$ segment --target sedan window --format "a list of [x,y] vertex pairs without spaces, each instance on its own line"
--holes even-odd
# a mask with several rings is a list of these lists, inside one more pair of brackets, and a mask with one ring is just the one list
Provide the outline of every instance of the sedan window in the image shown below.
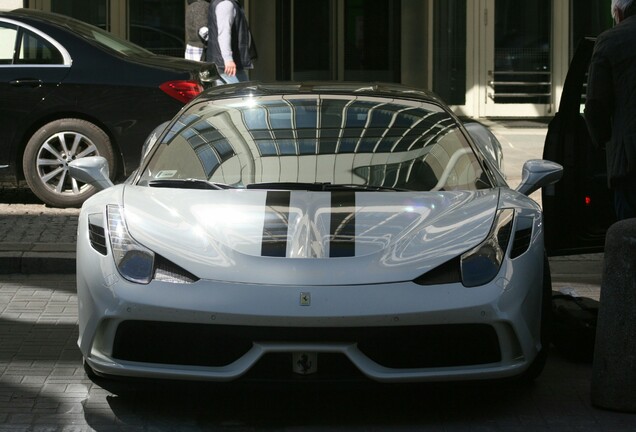
[[64,60],[63,56],[55,46],[45,39],[29,31],[23,31],[18,50],[19,54],[16,63],[19,64],[35,64],[58,65],[64,64]]
[[13,62],[13,58],[15,50],[15,44],[17,37],[17,29],[13,26],[9,26],[5,24],[0,23],[0,64],[10,64]]

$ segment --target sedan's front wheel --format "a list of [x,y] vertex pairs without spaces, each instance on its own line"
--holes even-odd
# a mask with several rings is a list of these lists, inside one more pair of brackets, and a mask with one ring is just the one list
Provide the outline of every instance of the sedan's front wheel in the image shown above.
[[43,126],[33,135],[26,146],[23,158],[23,169],[27,183],[36,196],[49,205],[55,207],[78,207],[89,197],[97,191],[93,187],[73,179],[70,175],[68,169],[68,163],[76,159],[91,156],[103,156],[108,162],[112,178],[115,171],[115,160],[111,143],[106,133],[95,125],[85,120],[69,118],[54,121]]

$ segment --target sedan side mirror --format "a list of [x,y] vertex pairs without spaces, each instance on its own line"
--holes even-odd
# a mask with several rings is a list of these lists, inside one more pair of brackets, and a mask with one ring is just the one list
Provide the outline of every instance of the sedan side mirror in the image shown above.
[[528,196],[535,191],[543,187],[556,183],[561,179],[563,172],[563,168],[561,165],[551,161],[543,160],[529,160],[524,163],[522,171],[522,180],[516,190],[521,193]]
[[107,160],[103,157],[99,156],[89,156],[71,161],[68,165],[70,175],[77,180],[95,187],[99,191],[106,189],[114,185],[109,176],[109,169]]

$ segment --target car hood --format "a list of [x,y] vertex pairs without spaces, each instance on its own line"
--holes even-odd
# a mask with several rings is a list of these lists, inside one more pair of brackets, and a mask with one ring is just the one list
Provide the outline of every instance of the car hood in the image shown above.
[[192,190],[142,187],[129,185],[124,188],[123,201],[124,213],[129,232],[138,242],[200,278],[245,283],[311,285],[338,285],[394,282],[411,280],[479,244],[489,233],[498,203],[498,190],[451,192],[357,192],[272,191],[235,189],[229,190]]

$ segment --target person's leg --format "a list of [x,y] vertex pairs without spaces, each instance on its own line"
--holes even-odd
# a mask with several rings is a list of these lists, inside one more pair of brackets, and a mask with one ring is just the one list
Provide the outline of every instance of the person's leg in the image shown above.
[[617,220],[622,220],[630,218],[636,218],[636,185],[632,187],[618,187],[614,189],[614,203]]
[[237,78],[239,82],[244,82],[249,81],[249,78],[247,70],[243,70],[245,69],[241,70],[237,70],[236,74],[236,78]]

